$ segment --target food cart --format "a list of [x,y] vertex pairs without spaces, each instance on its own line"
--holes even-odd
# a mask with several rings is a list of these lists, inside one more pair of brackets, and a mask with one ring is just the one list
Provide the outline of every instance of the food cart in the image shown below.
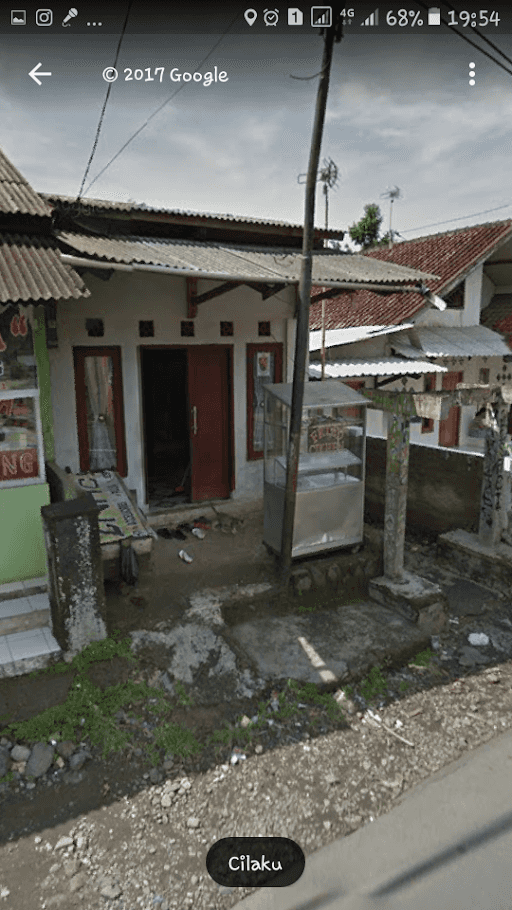
[[[358,544],[363,541],[364,501],[364,477],[367,398],[337,380],[306,382],[304,390],[292,550],[292,558]],[[279,383],[265,385],[264,438],[264,543],[276,553],[280,552],[284,511],[287,455],[290,431],[292,384]]]

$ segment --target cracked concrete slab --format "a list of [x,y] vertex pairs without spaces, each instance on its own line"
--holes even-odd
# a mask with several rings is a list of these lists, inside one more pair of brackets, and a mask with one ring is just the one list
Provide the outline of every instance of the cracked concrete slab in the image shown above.
[[188,686],[187,693],[193,695],[195,702],[203,705],[216,704],[238,698],[252,697],[257,690],[264,688],[265,682],[252,672],[221,636],[207,626],[191,622],[175,627],[171,632],[161,632],[137,631],[131,633],[134,653],[145,650],[146,656],[152,652],[155,661],[167,674],[167,680],[178,680]]
[[448,599],[448,605],[450,614],[455,616],[474,615],[478,615],[485,612],[491,608],[497,601],[495,593],[487,588],[466,579],[460,578],[455,581],[450,587],[446,589],[446,595]]
[[366,602],[304,616],[264,618],[243,623],[232,628],[229,632],[247,654],[260,675],[267,678],[291,678],[304,683],[309,682],[318,684],[348,681],[351,677],[359,677],[387,657],[393,662],[407,659],[430,644],[430,636],[403,617],[377,604]]

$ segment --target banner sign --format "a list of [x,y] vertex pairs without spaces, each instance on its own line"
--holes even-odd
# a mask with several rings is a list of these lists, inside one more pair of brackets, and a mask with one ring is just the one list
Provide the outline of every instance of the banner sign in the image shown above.
[[0,483],[5,481],[22,480],[39,476],[39,469],[37,448],[28,448],[18,450],[0,451]]
[[39,478],[39,470],[37,440],[36,413],[37,401],[31,397],[4,399],[0,400],[0,483],[8,481],[21,481],[31,478]]
[[133,537],[137,539],[146,538],[151,536],[129,496],[127,489],[118,474],[112,471],[105,470],[100,472],[93,472],[75,476],[75,484],[80,491],[92,494],[101,511],[98,517],[101,544],[112,543],[128,537]]
[[308,453],[332,451],[338,451],[344,448],[345,425],[338,422],[339,423],[323,424],[317,425],[311,424],[308,428]]
[[0,307],[0,390],[37,388],[37,373],[31,326],[21,306],[8,305],[4,308]]

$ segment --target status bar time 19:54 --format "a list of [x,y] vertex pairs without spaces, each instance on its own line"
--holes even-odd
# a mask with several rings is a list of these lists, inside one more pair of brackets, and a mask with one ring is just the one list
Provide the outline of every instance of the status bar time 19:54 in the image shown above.
[[[449,26],[474,27],[498,26],[500,19],[497,11],[482,9],[474,12],[449,10],[447,14],[448,19],[443,21]],[[404,27],[409,26],[423,26],[423,20],[419,11],[410,11],[406,9],[389,10],[386,15],[386,24],[391,27],[396,26]],[[430,7],[428,11],[428,26],[441,26],[441,12],[439,7]]]

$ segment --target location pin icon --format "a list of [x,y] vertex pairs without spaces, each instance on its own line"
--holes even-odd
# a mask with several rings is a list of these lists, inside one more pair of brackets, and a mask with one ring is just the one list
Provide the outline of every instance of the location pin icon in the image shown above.
[[252,26],[256,20],[257,16],[257,11],[255,10],[250,8],[245,11],[244,16],[244,17],[249,25],[250,26]]

